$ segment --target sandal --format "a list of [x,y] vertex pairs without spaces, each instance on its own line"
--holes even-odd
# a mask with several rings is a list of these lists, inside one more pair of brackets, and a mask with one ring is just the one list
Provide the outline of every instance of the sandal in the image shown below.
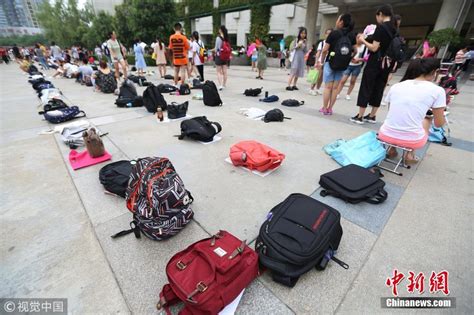
[[405,164],[409,165],[413,165],[419,162],[420,160],[421,159],[417,156],[416,157],[415,155],[413,159],[409,159],[405,158],[404,161]]

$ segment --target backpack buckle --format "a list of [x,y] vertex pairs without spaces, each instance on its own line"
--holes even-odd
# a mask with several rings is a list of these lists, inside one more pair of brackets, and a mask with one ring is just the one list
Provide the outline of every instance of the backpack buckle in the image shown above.
[[196,288],[198,291],[202,293],[206,291],[208,287],[201,281],[197,284]]
[[187,265],[181,261],[178,261],[176,265],[178,269],[182,271],[182,270],[186,269]]

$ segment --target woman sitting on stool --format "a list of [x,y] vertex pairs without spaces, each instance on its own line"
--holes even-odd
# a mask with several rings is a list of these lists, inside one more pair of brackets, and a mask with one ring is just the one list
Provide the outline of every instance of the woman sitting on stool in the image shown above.
[[[378,133],[378,138],[382,141],[401,147],[408,148],[414,150],[422,148],[427,142],[430,127],[434,116],[434,126],[441,127],[445,124],[444,111],[446,104],[446,95],[444,90],[440,87],[432,82],[433,81],[440,66],[440,60],[433,58],[426,59],[415,59],[411,61],[401,82],[392,86],[386,97],[386,101],[390,107],[386,118]],[[415,164],[419,159],[415,156],[414,151],[405,153],[405,164]],[[397,154],[396,149],[392,146],[388,152],[389,158],[394,158]],[[433,112],[433,117],[427,117],[426,114],[429,109]]]

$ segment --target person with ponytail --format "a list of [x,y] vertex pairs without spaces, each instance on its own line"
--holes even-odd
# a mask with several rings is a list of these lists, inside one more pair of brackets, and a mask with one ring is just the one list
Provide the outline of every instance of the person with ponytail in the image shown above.
[[[386,55],[386,52],[393,38],[395,37],[397,30],[393,16],[393,11],[391,5],[387,4],[380,6],[376,11],[377,26],[373,34],[368,38],[361,37],[362,44],[366,46],[370,53],[367,63],[364,69],[358,96],[357,105],[360,111],[355,116],[350,118],[350,121],[361,125],[365,122],[376,123],[376,114],[382,100],[384,90],[390,73],[394,65],[387,66],[383,60]],[[369,104],[372,108],[371,112],[365,116],[365,110]]]
[[166,54],[166,48],[163,42],[158,38],[156,38],[156,42],[152,45],[153,50],[154,48],[154,53],[156,57],[156,64],[158,68],[160,75],[161,79],[162,78],[166,75],[166,67],[167,63]]
[[[414,150],[422,148],[427,142],[430,127],[433,122],[435,127],[441,127],[445,124],[444,109],[446,106],[446,95],[444,89],[433,83],[440,65],[440,60],[433,58],[428,58],[424,59],[413,59],[410,63],[403,78],[400,83],[394,84],[389,91],[385,99],[389,106],[389,110],[386,118],[378,133],[378,138],[385,142]],[[406,153],[405,164],[413,164],[419,161],[414,152],[414,151]],[[392,147],[387,154],[392,158],[397,155],[397,151]],[[425,116],[428,110],[432,110],[433,116],[431,117]]]

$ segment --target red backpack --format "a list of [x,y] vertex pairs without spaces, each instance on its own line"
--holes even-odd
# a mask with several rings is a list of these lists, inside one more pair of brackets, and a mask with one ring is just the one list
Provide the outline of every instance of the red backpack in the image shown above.
[[262,172],[279,167],[285,158],[285,155],[272,148],[253,140],[246,141],[242,141],[234,145],[230,148],[230,152],[229,156],[234,166],[243,166],[251,170],[256,170]]
[[223,40],[223,42],[222,46],[220,50],[219,56],[220,60],[225,62],[230,61],[232,49],[231,50],[231,46],[229,42]]
[[166,271],[169,283],[164,286],[160,294],[160,300],[157,305],[158,310],[165,308],[166,312],[170,315],[169,306],[181,302],[185,302],[185,307],[180,311],[181,315],[195,314],[199,315],[216,314],[236,298],[245,287],[259,275],[257,254],[242,241],[226,231],[219,231],[216,235],[199,241],[191,245],[186,249],[174,255],[167,264]]

